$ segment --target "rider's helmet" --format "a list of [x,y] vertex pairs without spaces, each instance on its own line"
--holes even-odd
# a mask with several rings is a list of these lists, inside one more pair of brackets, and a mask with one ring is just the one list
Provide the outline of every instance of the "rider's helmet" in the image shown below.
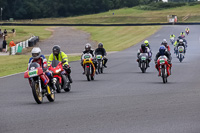
[[141,44],[141,48],[143,52],[146,50],[146,45],[145,44]]
[[103,43],[99,43],[98,46],[98,48],[103,48]]
[[59,45],[55,45],[52,50],[53,54],[53,55],[58,56],[58,55],[60,52],[60,46]]
[[180,39],[179,42],[181,44],[183,44],[183,39]]
[[160,54],[160,55],[164,55],[164,54],[166,50],[165,46],[160,46],[159,50]]
[[91,50],[91,46],[88,42],[85,46],[85,51],[89,52]]
[[147,47],[149,45],[149,41],[147,40],[145,40],[144,43]]
[[163,44],[166,48],[167,46],[167,40],[165,39],[163,39],[162,46]]
[[31,52],[32,53],[32,57],[33,59],[37,59],[40,58],[41,53],[41,49],[38,47],[34,47]]

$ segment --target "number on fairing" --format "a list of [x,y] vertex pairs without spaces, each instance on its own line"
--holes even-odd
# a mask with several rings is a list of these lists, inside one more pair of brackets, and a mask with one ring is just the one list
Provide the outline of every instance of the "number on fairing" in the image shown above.
[[89,55],[85,55],[84,58],[85,59],[87,59],[91,57]]
[[147,57],[143,56],[142,55],[141,60],[146,60],[146,58]]
[[179,48],[179,52],[183,52],[183,49],[181,48]]
[[97,59],[101,59],[103,57],[101,55],[97,55],[96,57]]
[[38,71],[36,70],[32,70],[34,71],[29,71],[29,76],[32,77],[37,75]]
[[165,62],[165,60],[164,59],[160,59],[160,64],[164,64]]

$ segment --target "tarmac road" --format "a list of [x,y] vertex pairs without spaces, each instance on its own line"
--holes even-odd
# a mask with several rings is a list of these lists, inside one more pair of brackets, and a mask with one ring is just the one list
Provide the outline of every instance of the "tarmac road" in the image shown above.
[[[72,76],[74,81],[71,93],[66,93],[56,94],[56,101],[50,104],[45,97],[44,103],[40,105],[36,104],[33,98],[31,90],[26,79],[24,79],[22,74],[0,79],[0,133],[200,133],[200,79],[199,68],[200,64],[199,60],[200,56],[199,52],[200,46],[200,26],[189,26],[191,33],[186,38],[188,42],[188,49],[185,58],[181,64],[172,52],[173,62],[172,74],[169,78],[167,84],[163,84],[161,78],[157,76],[158,74],[152,61],[150,68],[147,69],[147,73],[143,74],[136,63],[136,54],[140,45],[134,46],[126,50],[108,55],[109,60],[108,67],[103,74],[95,76],[95,81],[88,82],[82,73],[82,69],[79,62],[74,62],[70,63],[72,70]],[[163,38],[169,39],[169,35],[174,32],[177,36],[187,26],[165,26],[159,31],[148,39],[152,45],[154,57],[158,49]]]

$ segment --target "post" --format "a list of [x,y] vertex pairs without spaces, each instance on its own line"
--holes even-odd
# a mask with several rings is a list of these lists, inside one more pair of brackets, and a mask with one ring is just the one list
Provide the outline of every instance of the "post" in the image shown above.
[[2,26],[2,18],[3,8],[1,6],[1,28]]

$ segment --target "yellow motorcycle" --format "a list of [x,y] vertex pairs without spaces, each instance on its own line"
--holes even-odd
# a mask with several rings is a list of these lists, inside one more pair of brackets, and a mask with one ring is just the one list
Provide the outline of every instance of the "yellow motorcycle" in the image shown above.
[[88,81],[93,80],[94,80],[96,69],[95,71],[95,67],[93,61],[92,55],[88,53],[82,55],[83,65],[84,71]]

